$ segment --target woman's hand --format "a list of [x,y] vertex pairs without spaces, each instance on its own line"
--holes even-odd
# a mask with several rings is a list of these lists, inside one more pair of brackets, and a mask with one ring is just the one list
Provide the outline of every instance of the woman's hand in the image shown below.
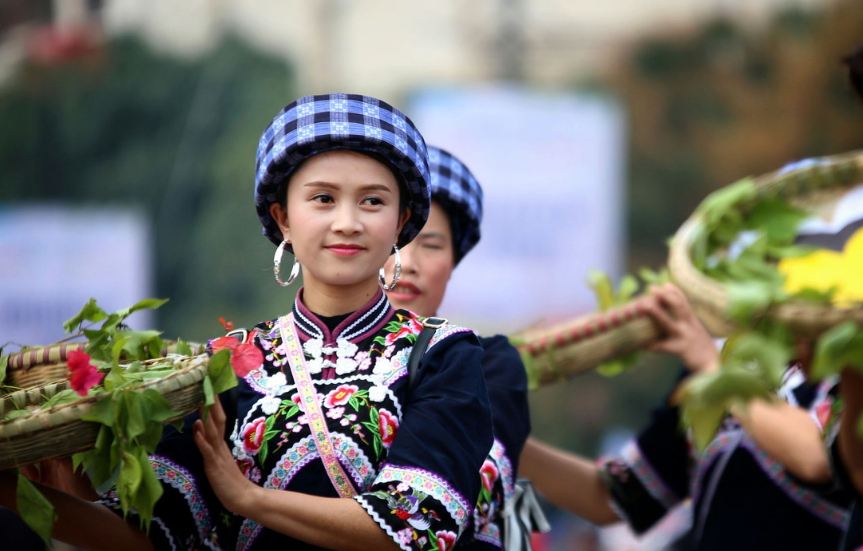
[[650,295],[641,300],[645,310],[666,334],[663,339],[647,348],[648,350],[665,352],[677,355],[692,373],[708,373],[718,370],[720,363],[720,357],[713,339],[695,315],[686,297],[680,289],[671,283],[667,283],[662,286],[655,286],[650,289]]
[[224,440],[225,424],[225,413],[217,397],[207,416],[206,420],[201,419],[195,422],[193,429],[194,440],[203,457],[207,477],[215,493],[223,505],[232,512],[244,516],[243,511],[247,503],[253,502],[253,496],[260,488],[245,477],[236,464]]
[[30,465],[19,468],[20,472],[26,477],[32,481],[90,501],[95,501],[99,496],[92,486],[88,477],[81,471],[75,471],[73,467],[71,457],[65,457],[59,459],[45,460],[36,465]]

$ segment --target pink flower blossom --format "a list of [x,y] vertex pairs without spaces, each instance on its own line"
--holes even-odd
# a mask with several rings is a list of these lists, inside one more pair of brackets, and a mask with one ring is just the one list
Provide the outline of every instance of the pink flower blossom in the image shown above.
[[79,396],[86,396],[89,390],[94,386],[101,382],[104,374],[99,373],[96,367],[90,363],[92,358],[87,354],[81,351],[76,350],[69,353],[67,359],[67,366],[70,372],[69,378],[71,387]]
[[324,405],[329,408],[340,406],[347,404],[352,395],[360,389],[354,385],[341,385],[329,393],[324,401]]
[[266,429],[266,418],[258,418],[254,420],[244,428],[242,434],[243,446],[246,452],[251,454],[255,454],[258,452],[263,441],[264,434]]
[[398,418],[385,409],[381,409],[379,412],[379,432],[384,446],[389,447],[392,443],[397,433],[399,426]]
[[344,407],[335,407],[327,411],[326,416],[332,419],[338,419],[342,417],[344,413],[345,409]]
[[486,490],[491,491],[499,475],[499,472],[497,467],[492,461],[486,460],[480,470],[480,472],[483,484]]
[[437,544],[439,551],[447,551],[451,549],[455,546],[457,535],[450,531],[440,531],[436,532],[435,536],[437,540]]

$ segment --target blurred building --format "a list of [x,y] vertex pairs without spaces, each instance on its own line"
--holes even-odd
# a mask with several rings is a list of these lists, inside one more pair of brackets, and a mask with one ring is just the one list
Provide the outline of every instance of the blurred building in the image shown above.
[[[17,28],[54,21],[65,38],[98,19],[108,34],[140,32],[156,50],[192,57],[211,49],[225,32],[236,33],[267,52],[282,56],[296,66],[304,92],[313,93],[341,89],[390,98],[426,84],[475,83],[497,78],[514,78],[551,86],[571,83],[572,76],[603,67],[622,43],[652,28],[687,27],[720,14],[758,26],[779,8],[811,8],[827,6],[835,0],[617,0],[610,2],[575,0],[438,0],[434,2],[394,2],[386,0],[128,0],[3,0],[0,4],[0,35],[9,36]],[[0,47],[0,72],[24,52],[19,41],[16,47]]]

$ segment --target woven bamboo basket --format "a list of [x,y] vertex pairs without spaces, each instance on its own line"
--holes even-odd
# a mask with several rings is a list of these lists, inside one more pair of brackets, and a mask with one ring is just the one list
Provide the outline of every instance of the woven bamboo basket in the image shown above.
[[615,359],[654,343],[663,336],[661,329],[643,309],[638,298],[625,305],[558,324],[550,328],[522,333],[515,338],[516,346],[520,353],[538,372],[537,384],[544,385],[566,379],[593,369],[601,364]]
[[[0,398],[0,415],[4,415],[12,409],[33,409],[32,413],[0,423],[0,470],[26,465],[49,459],[59,458],[90,449],[94,446],[101,425],[81,420],[81,415],[89,411],[93,405],[107,395],[88,397],[42,410],[38,406],[57,393],[67,388],[65,380],[11,393]],[[151,388],[163,395],[179,418],[197,409],[204,401],[203,381],[208,370],[208,355],[200,356],[150,360],[141,363],[145,366],[164,365],[167,360],[174,364],[176,371],[164,377],[147,382],[134,389],[138,391]]]
[[[67,360],[69,352],[76,351],[84,351],[87,342],[73,342],[28,348],[9,356],[6,377],[3,384],[12,387],[26,389],[40,386],[64,379],[68,376]],[[168,347],[161,351],[163,356],[176,351],[177,343],[169,343]],[[204,351],[201,345],[189,342],[194,354],[199,354]]]
[[[773,172],[755,179],[760,196],[776,196],[787,200],[796,206],[814,214],[829,213],[841,197],[849,190],[860,185],[863,180],[863,151],[843,154],[825,158],[828,162],[784,173]],[[735,329],[727,314],[730,303],[729,292],[723,283],[709,277],[695,267],[692,262],[691,249],[694,234],[702,230],[703,222],[697,212],[685,222],[674,236],[670,247],[669,268],[672,278],[688,297],[696,314],[714,336],[727,336]],[[850,320],[863,324],[863,306],[851,307],[838,307],[802,301],[781,303],[759,314],[786,324],[795,334],[814,338],[835,325]]]

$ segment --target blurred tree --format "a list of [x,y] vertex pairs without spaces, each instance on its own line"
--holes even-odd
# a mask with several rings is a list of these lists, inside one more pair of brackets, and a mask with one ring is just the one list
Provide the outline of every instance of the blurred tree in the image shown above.
[[629,214],[630,266],[634,268],[664,264],[665,242],[707,194],[742,177],[770,172],[790,161],[810,156],[837,153],[863,147],[862,113],[848,88],[840,60],[863,39],[863,2],[844,1],[821,13],[796,9],[779,12],[766,27],[742,27],[739,23],[721,19],[685,32],[664,32],[631,43],[607,77],[606,85],[625,101],[630,117]]
[[[278,306],[270,303],[279,289],[271,280],[272,245],[262,237],[252,204],[255,151],[260,133],[272,116],[294,96],[292,74],[284,62],[257,53],[230,37],[206,57],[192,62],[158,56],[135,38],[124,37],[105,44],[102,50],[68,63],[48,65],[34,62],[24,66],[15,82],[0,92],[0,201],[63,201],[101,205],[131,204],[144,209],[152,219],[156,295],[172,299],[159,312],[158,326],[168,338],[200,339],[220,333],[220,315],[243,326],[271,317],[294,298],[289,290],[281,293]],[[123,267],[117,266],[117,277],[122,277]]]

